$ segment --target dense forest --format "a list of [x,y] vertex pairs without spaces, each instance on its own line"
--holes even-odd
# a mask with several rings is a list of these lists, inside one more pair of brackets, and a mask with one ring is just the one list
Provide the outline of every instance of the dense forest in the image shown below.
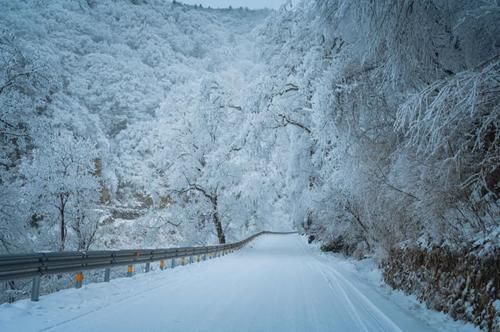
[[[0,2],[0,254],[48,250],[84,250],[197,245],[238,240],[259,230],[299,230],[325,249],[361,258],[372,256],[379,260],[387,284],[417,295],[431,307],[491,329],[500,326],[500,206],[500,6],[498,1],[434,0],[411,1],[311,0],[285,3],[279,10],[215,9],[159,0],[103,1],[85,0],[59,1],[18,0]],[[436,273],[442,276],[440,286],[432,281]]]

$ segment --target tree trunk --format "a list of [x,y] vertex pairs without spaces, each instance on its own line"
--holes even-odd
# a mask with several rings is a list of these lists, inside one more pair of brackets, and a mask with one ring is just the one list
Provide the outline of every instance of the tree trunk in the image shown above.
[[213,216],[213,222],[216,229],[218,239],[220,244],[224,244],[226,243],[224,231],[222,227],[222,225],[219,219],[218,214],[216,211]]
[[60,218],[60,241],[61,239],[60,247],[60,251],[64,251],[65,245],[66,232],[65,217],[65,208],[66,200],[64,196],[66,194],[60,194],[59,199],[60,197],[60,204],[59,208]]
[[217,188],[213,191],[209,193],[207,190],[200,186],[195,184],[194,185],[190,184],[190,188],[184,191],[194,190],[201,193],[209,200],[212,205],[213,212],[212,215],[212,219],[218,238],[219,244],[225,244],[226,242],[224,231],[218,212],[218,199]]
[[222,224],[219,218],[218,211],[217,197],[215,195],[215,199],[213,201],[213,209],[214,207],[213,216],[213,221],[216,231],[219,243],[220,244],[225,244],[226,242],[224,231],[222,225]]

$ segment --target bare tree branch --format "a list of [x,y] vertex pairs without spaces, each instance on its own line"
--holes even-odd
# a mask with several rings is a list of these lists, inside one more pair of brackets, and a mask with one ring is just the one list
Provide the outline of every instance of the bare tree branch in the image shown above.
[[302,124],[292,119],[286,115],[282,114],[278,114],[277,116],[281,119],[276,121],[280,123],[279,124],[277,127],[274,128],[285,127],[289,125],[292,125],[302,129],[308,133],[309,134],[313,133],[312,132],[309,128]]

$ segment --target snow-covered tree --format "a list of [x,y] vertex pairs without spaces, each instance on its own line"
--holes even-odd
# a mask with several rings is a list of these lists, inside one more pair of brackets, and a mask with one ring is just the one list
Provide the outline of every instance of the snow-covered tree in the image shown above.
[[[98,220],[91,212],[95,208],[99,198],[99,185],[94,173],[96,156],[95,146],[90,140],[77,136],[70,131],[55,129],[44,138],[45,145],[35,148],[28,160],[23,164],[22,173],[26,182],[23,188],[25,199],[30,206],[30,213],[34,216],[39,216],[43,218],[43,223],[48,223],[51,227],[55,222],[57,226],[58,239],[48,238],[51,243],[56,243],[61,251],[67,248],[68,227],[73,228],[77,232],[77,249],[88,249],[92,242]],[[55,232],[50,231],[49,237]]]

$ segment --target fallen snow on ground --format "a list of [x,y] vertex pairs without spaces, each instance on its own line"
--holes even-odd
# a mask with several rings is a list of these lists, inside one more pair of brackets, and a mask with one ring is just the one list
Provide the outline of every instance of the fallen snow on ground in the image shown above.
[[[320,260],[333,267],[342,275],[349,278],[348,280],[353,284],[366,296],[375,302],[380,301],[382,305],[387,302],[398,307],[401,311],[426,323],[430,330],[443,331],[479,331],[479,329],[471,324],[453,320],[452,318],[445,314],[434,310],[430,310],[414,296],[405,294],[402,291],[394,290],[383,282],[382,272],[373,259],[366,259],[359,261],[339,255],[334,255],[327,253],[320,253]],[[418,328],[404,327],[402,331],[418,331]],[[377,294],[372,296],[371,292]]]
[[315,247],[308,246],[303,238],[297,235],[267,235],[259,238],[239,252],[221,258],[163,271],[156,270],[146,274],[137,274],[130,278],[115,279],[109,283],[87,284],[81,290],[69,289],[42,297],[37,304],[24,299],[15,303],[0,305],[0,331],[121,331],[358,331],[477,331],[473,326],[453,321],[445,315],[426,309],[413,298],[390,290],[380,282],[380,273],[371,260],[358,262],[332,255],[323,254]]

